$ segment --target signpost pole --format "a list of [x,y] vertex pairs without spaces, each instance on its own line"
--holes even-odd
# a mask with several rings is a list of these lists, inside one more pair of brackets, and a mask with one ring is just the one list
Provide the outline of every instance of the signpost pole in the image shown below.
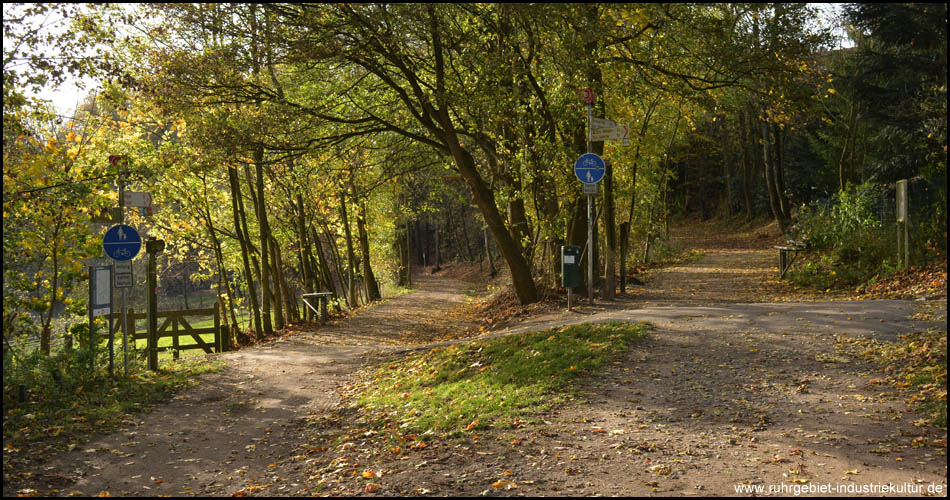
[[[128,322],[126,304],[126,294],[124,286],[121,290],[120,307],[123,337],[124,376],[128,378]],[[118,201],[119,207],[118,224],[124,224],[124,195],[125,187],[123,173],[120,169],[118,173],[118,180],[119,192]]]
[[93,300],[95,296],[95,266],[88,266],[89,284],[89,304],[87,308],[88,312],[89,328],[88,326],[89,336],[89,347],[91,352],[90,361],[90,374],[94,373],[95,353],[95,330],[93,304]]
[[[589,304],[593,304],[593,221],[592,195],[587,194],[588,230],[588,247],[587,251],[588,271],[588,300]],[[587,103],[588,113],[588,137],[587,152],[592,154],[592,142],[591,138],[592,130],[592,109],[593,103],[591,98]]]

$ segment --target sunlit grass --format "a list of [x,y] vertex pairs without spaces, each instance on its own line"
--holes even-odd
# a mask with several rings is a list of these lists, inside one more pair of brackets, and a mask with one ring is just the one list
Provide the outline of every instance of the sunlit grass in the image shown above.
[[[147,371],[136,363],[130,364],[129,375],[125,377],[120,350],[114,377],[109,377],[102,366],[92,372],[85,361],[76,362],[62,357],[48,358],[25,362],[16,369],[17,377],[4,377],[4,404],[3,437],[5,446],[20,448],[38,440],[61,446],[94,433],[106,432],[119,426],[123,421],[144,410],[150,405],[168,399],[171,395],[197,383],[197,375],[220,370],[225,366],[224,362],[210,358],[200,358],[162,363],[160,372]],[[29,401],[21,402],[16,399],[16,384],[24,384],[29,390]]]
[[358,401],[364,423],[386,428],[399,428],[401,433],[423,433],[427,431],[454,434],[510,423],[517,417],[550,407],[563,401],[573,393],[573,383],[623,352],[634,342],[645,337],[649,328],[647,324],[606,323],[577,325],[466,343],[436,349],[388,364],[366,377]]

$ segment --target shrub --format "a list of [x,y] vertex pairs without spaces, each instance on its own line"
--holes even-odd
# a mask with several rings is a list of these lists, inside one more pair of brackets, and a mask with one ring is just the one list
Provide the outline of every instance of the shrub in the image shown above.
[[790,276],[793,281],[802,284],[827,288],[856,285],[879,273],[883,269],[889,268],[889,261],[895,254],[894,249],[893,232],[887,230],[875,214],[875,208],[882,205],[885,200],[882,192],[869,183],[838,192],[830,206],[814,202],[800,209],[798,222],[799,236],[809,248],[821,252],[823,257],[814,260],[808,265],[803,265]]

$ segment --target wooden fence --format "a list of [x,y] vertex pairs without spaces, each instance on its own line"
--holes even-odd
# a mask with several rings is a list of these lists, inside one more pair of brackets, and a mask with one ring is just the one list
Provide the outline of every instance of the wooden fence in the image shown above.
[[[158,326],[157,333],[157,339],[172,337],[172,345],[157,347],[158,352],[173,350],[173,358],[178,359],[181,350],[202,349],[205,353],[222,352],[230,350],[230,338],[226,325],[222,325],[220,319],[221,313],[219,303],[215,302],[214,307],[203,309],[159,311],[157,315]],[[128,322],[131,342],[141,339],[147,339],[147,327],[143,330],[136,329],[136,320],[147,320],[147,313],[137,313],[129,307]],[[193,327],[186,318],[190,316],[212,316],[214,322],[212,327],[197,328]],[[112,315],[113,323],[113,332],[116,339],[120,339],[122,335],[122,322],[121,313],[115,311]],[[201,336],[201,334],[215,334],[213,343],[206,342]],[[192,343],[181,343],[182,338],[195,341]]]

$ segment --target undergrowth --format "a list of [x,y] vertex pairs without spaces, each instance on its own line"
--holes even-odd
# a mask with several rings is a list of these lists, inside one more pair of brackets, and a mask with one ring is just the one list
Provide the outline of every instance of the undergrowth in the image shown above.
[[74,351],[66,351],[45,357],[36,352],[14,357],[10,350],[4,353],[3,368],[3,420],[4,470],[8,465],[8,458],[26,447],[31,447],[31,454],[36,454],[38,442],[42,448],[59,449],[75,446],[91,434],[109,431],[150,405],[166,399],[179,390],[195,384],[197,375],[221,369],[224,362],[198,357],[163,363],[161,371],[151,372],[133,363],[126,378],[119,362],[115,376],[109,376],[100,358],[94,370],[90,365],[91,356],[87,348]]

